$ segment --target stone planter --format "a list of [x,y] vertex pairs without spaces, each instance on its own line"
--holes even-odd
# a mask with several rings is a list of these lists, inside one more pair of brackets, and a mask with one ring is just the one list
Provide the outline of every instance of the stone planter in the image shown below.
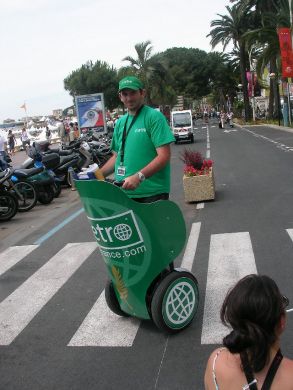
[[183,185],[185,200],[187,202],[197,202],[207,200],[211,200],[215,198],[215,192],[214,173],[212,167],[209,174],[210,175],[188,176],[183,176]]

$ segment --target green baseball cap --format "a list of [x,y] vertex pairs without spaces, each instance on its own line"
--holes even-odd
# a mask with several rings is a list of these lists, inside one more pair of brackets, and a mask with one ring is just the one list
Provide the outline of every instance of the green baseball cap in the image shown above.
[[144,88],[143,84],[137,77],[133,76],[127,76],[120,80],[119,85],[119,91],[123,90],[124,89],[128,89],[137,90],[142,89]]

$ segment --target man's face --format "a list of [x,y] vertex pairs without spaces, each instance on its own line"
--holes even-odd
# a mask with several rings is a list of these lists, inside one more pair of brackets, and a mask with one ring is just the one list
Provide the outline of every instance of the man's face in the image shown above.
[[136,111],[142,104],[144,100],[145,94],[145,92],[146,91],[142,90],[123,89],[123,90],[119,92],[119,96],[125,107],[131,111]]

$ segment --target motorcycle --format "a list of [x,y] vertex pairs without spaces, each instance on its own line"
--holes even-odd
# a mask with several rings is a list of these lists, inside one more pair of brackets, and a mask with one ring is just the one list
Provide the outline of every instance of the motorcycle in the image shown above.
[[55,198],[59,197],[60,194],[62,190],[62,180],[58,177],[56,175],[52,169],[50,168],[55,165],[56,165],[56,160],[58,164],[60,160],[59,156],[53,153],[48,155],[44,156],[36,152],[33,155],[31,150],[31,157],[28,157],[22,164],[19,168],[22,169],[32,168],[32,167],[45,169],[48,173],[53,179],[53,185],[52,183]]
[[69,168],[73,168],[74,172],[79,172],[93,163],[93,159],[91,153],[85,148],[80,144],[78,144],[71,148],[66,150],[53,148],[49,148],[49,143],[44,141],[42,142],[35,142],[29,152],[29,156],[30,156],[32,160],[27,159],[22,165],[22,167],[28,167],[33,166],[34,162],[33,162],[38,154],[42,156],[42,161],[45,167],[51,169],[62,185],[66,185],[70,187],[72,186],[70,173],[68,172]]
[[16,184],[20,182],[24,182],[28,184],[32,184],[36,191],[37,202],[38,201],[43,204],[47,204],[51,203],[54,198],[54,180],[52,176],[47,172],[45,168],[39,167],[40,168],[20,169],[15,169],[10,179],[12,183]]
[[7,191],[6,190],[3,184],[7,177],[10,173],[10,169],[8,168],[1,172],[0,173],[0,222],[3,221],[7,221],[13,218],[16,214],[18,210],[18,202],[17,198],[14,194]]
[[31,210],[35,206],[37,202],[37,192],[33,184],[31,183],[20,180],[16,183],[12,182],[13,170],[10,168],[0,172],[1,176],[1,187],[2,191],[5,191],[15,196],[18,202],[18,211],[22,212]]

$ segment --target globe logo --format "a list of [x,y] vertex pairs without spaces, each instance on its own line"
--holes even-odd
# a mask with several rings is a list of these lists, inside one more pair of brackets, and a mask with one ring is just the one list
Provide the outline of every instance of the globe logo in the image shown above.
[[125,241],[129,239],[132,235],[132,230],[130,226],[126,224],[120,224],[116,225],[113,231],[114,235],[117,239],[121,241]]
[[95,117],[96,113],[94,110],[88,110],[86,113],[87,118],[89,119],[93,119]]

